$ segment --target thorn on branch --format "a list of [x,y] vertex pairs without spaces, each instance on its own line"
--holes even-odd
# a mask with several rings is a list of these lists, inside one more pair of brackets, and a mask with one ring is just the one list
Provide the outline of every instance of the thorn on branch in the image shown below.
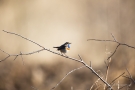
[[91,60],[90,62],[90,67],[92,67]]
[[81,61],[83,61],[83,60],[79,54],[78,55]]
[[20,53],[22,60],[24,66],[25,64],[23,60],[22,53],[20,52]]
[[18,56],[17,54],[14,59],[15,61]]
[[112,33],[111,34],[111,35],[114,40],[114,41],[118,42],[117,41]]

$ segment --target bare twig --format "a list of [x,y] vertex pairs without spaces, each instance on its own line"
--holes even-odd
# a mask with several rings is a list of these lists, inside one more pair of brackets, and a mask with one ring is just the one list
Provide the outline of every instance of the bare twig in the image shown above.
[[18,56],[17,54],[14,59],[15,61]]
[[[105,80],[107,81],[109,70],[111,61],[111,57],[108,62],[108,64],[105,62],[107,69],[106,68],[106,73]],[[106,86],[106,83],[104,86],[104,90],[105,90]]]
[[115,40],[113,41],[117,41],[112,33],[111,32],[112,38]]
[[55,87],[52,88],[52,90],[56,88],[67,76],[75,71],[85,67],[86,66],[81,66],[81,67],[74,69],[69,72],[61,79],[59,83],[57,83]]
[[92,90],[92,89],[96,83],[101,79],[99,77],[93,84],[90,89],[91,90]]
[[[100,80],[106,84],[110,89],[112,89],[111,85],[110,85],[104,80],[103,79],[100,75],[99,77],[99,74],[91,67],[86,64],[83,60],[80,55],[78,55],[81,60],[82,65],[83,64],[93,72],[96,76],[100,78]],[[91,66],[92,66],[92,65],[91,64]]]
[[106,59],[108,60],[115,54],[117,50],[120,45],[121,44],[118,44],[115,49],[114,52]]
[[91,60],[90,62],[90,67],[92,67]]
[[[124,87],[129,86],[127,85],[129,84],[125,85],[119,88],[119,90],[123,89]],[[128,90],[127,88],[126,90]]]
[[95,39],[89,39],[86,41],[91,41],[89,40],[96,41],[107,42],[116,42],[118,41],[111,40],[107,40]]
[[1,60],[0,61],[1,62],[9,58],[10,56],[9,54],[8,56]]
[[135,85],[135,81],[129,71],[127,67],[126,70],[128,73],[130,77],[130,78],[134,83]]
[[39,46],[40,47],[44,48],[44,47],[37,43],[31,40],[20,35],[12,32],[9,32],[5,30],[2,30],[5,32],[11,34],[13,34],[20,37],[33,43]]
[[22,59],[23,65],[25,65],[23,59],[21,51],[20,54]]
[[11,55],[1,49],[0,50],[1,51],[6,54],[9,55]]
[[106,40],[94,39],[89,39],[86,41],[91,41],[89,40],[95,41],[108,42],[112,42],[125,46],[135,49],[135,47],[127,44],[125,43],[121,43],[117,41],[111,40]]
[[98,90],[102,85],[101,84],[97,86],[94,90]]
[[123,75],[126,73],[124,72],[121,74],[113,80],[112,81],[110,84],[111,85],[112,83],[113,85],[115,81]]
[[126,85],[128,86],[128,87],[132,85],[132,83],[134,83],[131,78],[127,76],[122,76],[128,79],[129,81],[130,79],[130,83]]

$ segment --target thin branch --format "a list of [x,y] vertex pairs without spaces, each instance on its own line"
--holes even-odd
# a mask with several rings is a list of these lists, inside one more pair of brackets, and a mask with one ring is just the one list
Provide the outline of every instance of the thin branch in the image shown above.
[[39,46],[40,47],[44,48],[44,47],[37,43],[31,40],[20,35],[12,32],[9,32],[5,30],[2,30],[5,32],[11,34],[13,34],[20,37],[33,43]]
[[[80,55],[78,55],[81,60],[82,65],[83,64],[93,72],[96,76],[100,78],[100,80],[104,82],[108,87],[112,89],[112,87],[104,80],[103,79],[100,75],[99,77],[99,74],[91,67],[86,64],[83,60]],[[91,64],[91,66],[92,66],[92,65]]]
[[0,49],[0,51],[1,51],[6,54],[9,55],[11,55],[6,52]]
[[90,67],[92,67],[91,60],[90,62]]
[[[123,89],[124,87],[129,86],[127,85],[129,84],[125,85],[119,88],[119,90]],[[127,88],[127,90],[128,90],[128,89]]]
[[105,77],[101,70],[97,70],[96,72],[101,76],[102,76],[103,79]]
[[94,90],[98,90],[102,85],[101,84],[97,86]]
[[85,67],[86,66],[81,66],[81,67],[74,69],[69,72],[61,79],[59,83],[57,83],[55,87],[52,88],[52,90],[56,88],[67,76],[75,71]]
[[94,69],[86,64],[80,56],[81,55],[78,55],[81,60],[82,65],[83,64],[93,72],[96,76],[100,78],[100,80],[106,84],[111,90],[112,88],[110,84],[109,84],[100,76],[99,75]]
[[82,57],[78,54],[78,55],[80,59],[82,63],[83,61]]
[[106,59],[108,60],[115,54],[117,50],[120,45],[121,44],[118,44],[115,49],[114,52]]
[[[69,59],[79,62],[81,62],[81,60],[70,57],[69,57],[62,55],[59,53],[49,50],[51,49],[46,49],[45,48],[35,51],[27,53],[17,54],[15,54],[11,55],[13,54],[10,55],[9,53],[8,57],[9,58],[11,56],[15,56],[15,57],[14,61],[18,56],[23,55],[21,56],[25,55],[29,55],[33,54],[38,53],[45,50],[50,52],[54,54],[56,54]],[[1,62],[7,59],[7,58],[5,58],[1,60],[0,61]]]
[[17,54],[14,59],[15,61],[18,56]]
[[89,39],[86,41],[91,41],[89,40],[96,41],[107,42],[117,42],[113,40],[107,40],[95,39]]
[[134,83],[135,85],[135,81],[129,71],[127,67],[126,70],[128,73],[130,77],[130,78]]
[[112,33],[111,34],[111,35],[114,40],[114,41],[118,42],[117,41]]
[[92,85],[90,89],[91,90],[92,90],[92,89],[96,83],[101,79],[99,77]]
[[11,56],[9,54],[7,57],[1,60],[0,61],[1,62],[5,60]]
[[[107,82],[109,70],[111,61],[111,57],[108,61],[108,64],[105,62],[107,69],[106,70],[106,74],[105,79]],[[106,83],[104,86],[104,90],[105,90],[106,87]]]
[[121,74],[113,80],[112,81],[110,84],[111,85],[112,84],[119,78],[126,73],[124,72]]
[[20,54],[22,59],[23,65],[25,65],[23,59],[21,51]]

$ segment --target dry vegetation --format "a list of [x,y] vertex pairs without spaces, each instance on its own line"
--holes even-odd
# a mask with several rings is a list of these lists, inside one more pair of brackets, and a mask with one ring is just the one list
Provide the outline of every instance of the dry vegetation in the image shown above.
[[[113,90],[134,90],[135,86],[135,45],[135,39],[134,35],[135,31],[135,0],[84,0],[80,1],[76,0],[54,0],[56,1],[48,0],[32,0],[0,0],[0,31],[0,70],[0,90],[48,90],[52,89],[59,90],[109,90],[113,87]],[[72,42],[70,53],[66,54],[70,57],[63,56],[53,49],[51,47],[61,44],[67,41]]]

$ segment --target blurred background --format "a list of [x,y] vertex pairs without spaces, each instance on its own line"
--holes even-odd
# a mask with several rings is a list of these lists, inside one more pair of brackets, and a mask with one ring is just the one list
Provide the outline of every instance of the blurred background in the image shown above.
[[[85,62],[89,65],[90,60],[94,69],[104,78],[106,74],[106,67],[105,62],[107,58],[110,54],[106,53],[113,52],[117,44],[110,42],[105,42],[87,41],[87,39],[113,39],[110,33],[112,33],[119,42],[126,43],[132,46],[135,46],[135,36],[134,38],[135,30],[135,0],[0,0],[0,49],[1,49],[10,54],[17,54],[21,52],[24,53],[32,52],[41,49],[41,48],[36,45],[17,36],[5,33],[1,30],[4,30],[16,33],[36,42],[41,45],[53,51],[58,52],[57,50],[52,47],[58,46],[66,42],[71,42],[71,50],[66,54],[71,57],[78,58],[78,54],[81,55]],[[57,84],[67,73],[73,69],[80,67],[82,64],[62,57],[51,53],[46,51],[42,52],[25,56],[23,58],[25,65],[23,65],[22,61],[20,56],[14,62],[14,57],[9,58],[3,62],[0,63],[0,90],[33,90],[32,86],[40,90],[49,90]],[[125,72],[125,75],[128,75],[125,68],[127,67],[134,78],[135,78],[134,69],[135,71],[135,49],[132,49],[125,46],[120,46],[115,54],[112,58],[108,78],[108,82],[110,82],[118,76],[124,72]],[[91,71],[86,68],[83,68],[69,75],[55,90],[89,90],[93,83],[98,79]],[[121,87],[130,83],[130,81],[126,78],[122,77],[116,80],[116,84],[119,81]],[[7,56],[4,52],[0,52],[0,60]],[[134,90],[135,86],[132,82],[129,90]],[[113,87],[117,89],[117,84]],[[102,81],[98,83],[103,85]],[[127,90],[127,87],[122,89]],[[103,86],[100,87],[103,88]]]

